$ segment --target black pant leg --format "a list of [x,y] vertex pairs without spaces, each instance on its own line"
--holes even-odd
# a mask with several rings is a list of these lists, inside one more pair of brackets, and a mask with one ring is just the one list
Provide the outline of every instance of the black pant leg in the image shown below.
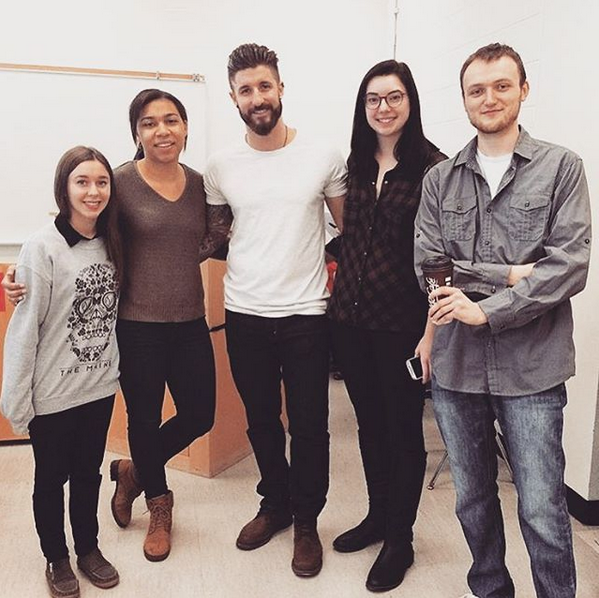
[[33,506],[35,524],[43,554],[48,561],[53,562],[67,557],[69,553],[67,547],[64,526],[64,486],[69,476],[71,440],[71,426],[72,414],[68,410],[60,413],[36,416],[29,425],[29,433],[33,450],[35,463]]
[[414,349],[419,339],[400,332],[372,332],[375,358],[378,365],[378,375],[384,399],[386,428],[382,433],[387,434],[391,451],[389,457],[390,468],[387,507],[386,530],[387,539],[412,540],[412,528],[416,518],[426,467],[426,456],[422,421],[424,402],[424,387],[421,382],[412,380],[405,366],[406,359],[413,356]]
[[188,446],[197,438],[208,432],[214,424],[215,410],[215,370],[213,349],[205,317],[194,321],[169,324],[167,383],[176,408],[176,414],[161,425],[160,432],[160,441],[164,463]]
[[333,350],[336,359],[341,369],[348,394],[354,408],[358,426],[358,437],[368,493],[370,515],[383,519],[387,509],[390,468],[390,437],[386,430],[388,425],[383,390],[379,379],[378,368],[371,332],[341,323],[331,322]]
[[120,383],[127,409],[128,421],[128,440],[133,461],[147,499],[162,495],[168,492],[160,434],[167,370],[167,324],[160,323],[119,320],[117,324],[117,337],[120,354]]
[[81,557],[87,555],[97,546],[98,526],[97,510],[101,480],[100,468],[104,457],[107,435],[114,403],[114,395],[74,408],[73,450],[71,456],[69,488],[69,513],[76,554]]
[[281,320],[278,324],[278,341],[280,349],[291,445],[290,489],[293,514],[299,519],[315,520],[324,506],[329,484],[329,443],[328,422],[329,338],[328,322],[324,315],[295,315]]
[[285,454],[286,440],[284,428],[281,421],[281,365],[278,350],[274,318],[266,318],[226,311],[226,330],[227,348],[233,377],[238,391],[244,404],[248,425],[247,433],[254,452],[261,478],[256,490],[263,498],[261,503],[263,508],[287,508],[289,504],[289,466]]

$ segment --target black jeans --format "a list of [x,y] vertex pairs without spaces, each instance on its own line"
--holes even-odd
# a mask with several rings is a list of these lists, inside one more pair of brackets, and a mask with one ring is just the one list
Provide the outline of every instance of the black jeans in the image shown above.
[[416,518],[426,466],[422,420],[424,401],[424,388],[420,381],[412,381],[405,366],[405,360],[413,355],[414,349],[419,339],[398,332],[372,331],[332,322],[332,334],[334,353],[343,374],[346,386],[357,417],[360,448],[368,490],[371,514],[385,519],[387,540],[412,540],[412,528]]
[[83,557],[97,546],[98,525],[97,512],[101,478],[100,469],[105,451],[106,439],[114,402],[114,395],[53,414],[36,416],[29,425],[29,433],[35,458],[35,469],[33,503],[35,523],[43,554],[50,563],[67,557],[69,553],[66,542],[64,527],[64,484],[69,480],[69,513],[76,554]]
[[[279,318],[268,318],[226,311],[226,332],[229,357],[234,380],[245,406],[248,424],[248,435],[262,476],[256,490],[264,497],[261,503],[262,509],[291,508],[296,518],[314,520],[324,507],[329,480],[328,387],[328,366],[329,352],[327,317],[297,315]],[[281,379],[284,385],[289,424],[291,465],[287,461],[285,452],[286,444],[285,432],[281,420]]]
[[[128,438],[133,461],[147,499],[168,493],[165,469],[168,460],[211,429],[214,422],[215,400],[215,371],[213,351],[205,318],[179,323],[161,323],[121,320],[117,321],[117,337],[120,353],[120,382],[128,412]],[[162,424],[162,411],[165,389],[167,383],[176,408],[176,414]]]

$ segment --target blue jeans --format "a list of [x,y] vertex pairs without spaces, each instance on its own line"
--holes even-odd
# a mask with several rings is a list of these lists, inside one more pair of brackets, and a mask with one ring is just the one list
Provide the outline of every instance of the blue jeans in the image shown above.
[[494,438],[494,419],[498,421],[507,446],[518,496],[518,512],[520,525],[530,558],[537,598],[575,598],[576,580],[570,519],[567,508],[564,478],[565,459],[562,447],[563,409],[567,401],[565,387],[561,384],[549,390],[531,395],[511,397],[450,391],[439,387],[433,378],[433,402],[436,419],[447,448],[457,497],[456,512],[473,557],[473,563],[468,575],[468,582],[472,592],[480,598],[514,598],[514,586],[505,564],[505,537],[497,484],[497,461]]

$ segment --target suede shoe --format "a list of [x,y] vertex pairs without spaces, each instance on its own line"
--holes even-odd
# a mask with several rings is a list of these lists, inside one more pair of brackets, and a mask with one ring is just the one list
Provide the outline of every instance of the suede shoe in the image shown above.
[[236,546],[242,550],[252,550],[262,546],[269,542],[276,533],[289,527],[293,521],[290,511],[286,509],[281,509],[277,510],[260,510],[256,517],[246,524],[241,530],[236,542]]
[[128,526],[130,522],[132,514],[132,505],[134,501],[142,492],[142,488],[135,476],[135,471],[133,463],[130,459],[113,460],[110,465],[110,479],[116,483],[115,489],[111,501],[111,510],[115,521],[119,527],[124,528]]
[[355,527],[341,534],[333,542],[333,547],[337,552],[348,553],[359,551],[384,539],[384,523],[368,516]]
[[88,554],[82,557],[77,557],[77,567],[89,580],[95,586],[104,589],[112,588],[119,583],[119,574],[113,565],[105,559],[100,550],[96,547]]
[[312,577],[317,575],[321,571],[323,560],[323,550],[317,531],[316,522],[302,522],[294,521],[294,550],[293,559],[291,565],[292,570],[298,577]]
[[80,594],[79,583],[71,567],[69,558],[65,558],[54,562],[47,562],[45,575],[52,598],[79,598]]
[[366,583],[367,589],[373,592],[385,592],[397,587],[402,583],[407,569],[414,563],[414,553],[411,543],[406,541],[400,542],[392,542],[386,541],[383,546],[368,575]]

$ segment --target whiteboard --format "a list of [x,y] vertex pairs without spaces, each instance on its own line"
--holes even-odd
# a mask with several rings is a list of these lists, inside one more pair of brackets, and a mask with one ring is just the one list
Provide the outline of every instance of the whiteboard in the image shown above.
[[132,158],[135,151],[128,120],[129,103],[139,91],[148,88],[158,88],[170,92],[182,101],[188,113],[189,129],[187,148],[180,159],[191,167],[202,171],[206,160],[206,92],[204,83],[192,81],[157,80],[121,77],[14,71],[0,71],[0,112],[3,122],[0,145],[0,245],[13,245],[22,243],[32,233],[53,219],[52,213],[57,211],[53,193],[54,172],[60,156],[68,149],[76,145],[94,146],[107,157],[113,168]]

